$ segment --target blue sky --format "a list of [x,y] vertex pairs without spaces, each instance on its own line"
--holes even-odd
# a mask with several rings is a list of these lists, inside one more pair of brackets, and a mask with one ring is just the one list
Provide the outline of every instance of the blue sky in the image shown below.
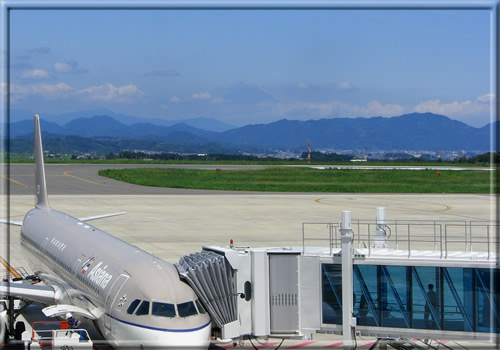
[[475,126],[483,126],[489,122],[490,79],[490,13],[485,10],[259,10],[12,10],[10,36],[11,82],[11,107],[54,114],[106,108],[114,112],[148,118],[179,120],[198,117],[212,117],[237,126],[270,122],[284,118],[300,120],[339,117],[393,116],[415,112],[439,113]]

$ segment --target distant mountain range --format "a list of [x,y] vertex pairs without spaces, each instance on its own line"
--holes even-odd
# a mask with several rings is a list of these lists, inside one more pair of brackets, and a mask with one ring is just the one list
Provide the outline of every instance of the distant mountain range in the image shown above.
[[314,149],[362,149],[367,148],[371,150],[427,150],[431,151],[444,150],[490,150],[490,125],[480,128],[475,128],[466,124],[441,115],[429,113],[419,114],[415,113],[389,118],[378,117],[366,118],[339,118],[301,121],[281,120],[270,124],[252,125],[230,130],[223,133],[221,138],[226,141],[233,141],[238,140],[240,144],[260,144],[275,148],[303,149],[307,139],[311,141]]
[[[61,125],[64,125],[75,119],[86,118],[90,116],[108,116],[126,125],[131,125],[141,123],[147,123],[162,126],[172,126],[176,124],[183,123],[193,127],[209,131],[220,132],[235,128],[235,126],[218,120],[213,118],[203,117],[194,118],[182,120],[168,120],[156,118],[152,119],[144,118],[122,114],[118,114],[106,109],[96,109],[87,111],[59,114],[41,114],[40,116],[43,120]],[[18,109],[12,109],[10,115],[12,123],[30,119],[34,112]]]
[[[313,149],[387,151],[404,150],[427,151],[449,151],[460,150],[486,152],[490,150],[490,124],[478,129],[445,116],[429,113],[415,113],[390,118],[377,117],[367,118],[336,118],[301,121],[286,119],[266,124],[249,125],[222,131],[213,131],[215,127],[202,127],[202,123],[195,127],[184,122],[168,126],[155,124],[150,120],[138,119],[140,123],[126,124],[106,115],[77,118],[63,125],[42,119],[41,127],[45,134],[49,134],[50,144],[57,149],[50,149],[61,153],[63,140],[68,144],[80,139],[81,152],[115,152],[138,149],[163,152],[228,153],[250,152],[254,153],[276,150],[304,151],[309,140]],[[13,151],[27,147],[28,141],[32,136],[33,124],[32,120],[24,120],[10,123],[11,146]],[[205,119],[204,122],[217,124],[213,120]],[[73,141],[69,136],[76,137]]]

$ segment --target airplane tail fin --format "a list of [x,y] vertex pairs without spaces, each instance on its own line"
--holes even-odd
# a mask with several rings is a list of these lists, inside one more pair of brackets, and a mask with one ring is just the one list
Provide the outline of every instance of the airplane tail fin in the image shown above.
[[35,170],[35,196],[36,201],[35,206],[40,209],[50,209],[47,193],[46,181],[44,164],[43,153],[42,141],[40,127],[40,122],[39,115],[35,113],[34,118],[34,148]]

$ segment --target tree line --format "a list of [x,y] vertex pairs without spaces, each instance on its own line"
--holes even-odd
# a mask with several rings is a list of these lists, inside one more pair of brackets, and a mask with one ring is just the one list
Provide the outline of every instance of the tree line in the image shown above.
[[[299,158],[290,158],[286,159],[269,156],[264,157],[260,156],[243,154],[226,154],[222,153],[206,154],[190,154],[166,153],[156,153],[152,154],[143,152],[122,151],[118,153],[109,153],[105,155],[105,159],[110,160],[141,160],[170,161],[241,161],[245,162],[264,161],[305,161],[308,157],[308,152],[303,152]],[[495,165],[500,162],[500,154],[493,152],[485,153],[470,157],[462,156],[452,161],[452,163],[461,164],[489,164],[491,159]],[[353,155],[348,155],[333,153],[325,153],[314,151],[310,153],[312,162],[348,162],[353,159]],[[436,162],[441,163],[443,159],[439,158],[437,160],[417,158],[402,158],[395,158],[389,161],[410,162]],[[386,163],[389,160],[379,160]]]
[[465,164],[469,164],[488,163],[493,162],[493,164],[499,164],[500,160],[500,154],[499,154],[495,152],[486,152],[488,153],[481,154],[471,157],[467,158],[465,155],[461,157],[456,159],[453,161],[454,163]]
[[[109,160],[125,159],[136,160],[144,160],[146,159],[158,161],[186,161],[184,160],[193,161],[283,161],[283,159],[270,156],[265,157],[261,157],[253,155],[224,154],[220,153],[210,154],[190,154],[186,155],[174,153],[163,153],[147,154],[143,152],[138,152],[122,151],[117,154],[111,153],[108,154],[104,157]],[[291,158],[285,160],[295,160],[297,159]]]

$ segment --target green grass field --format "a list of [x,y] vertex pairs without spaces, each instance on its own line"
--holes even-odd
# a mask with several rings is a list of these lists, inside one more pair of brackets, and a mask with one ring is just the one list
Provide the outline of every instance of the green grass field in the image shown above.
[[261,170],[223,170],[159,169],[145,168],[113,170],[99,170],[99,175],[106,176],[117,180],[135,184],[160,187],[244,191],[308,192],[347,192],[370,193],[497,193],[496,185],[491,189],[490,184],[492,173],[488,171],[440,171],[439,175],[433,170],[410,171],[406,170],[347,170],[275,167]]

